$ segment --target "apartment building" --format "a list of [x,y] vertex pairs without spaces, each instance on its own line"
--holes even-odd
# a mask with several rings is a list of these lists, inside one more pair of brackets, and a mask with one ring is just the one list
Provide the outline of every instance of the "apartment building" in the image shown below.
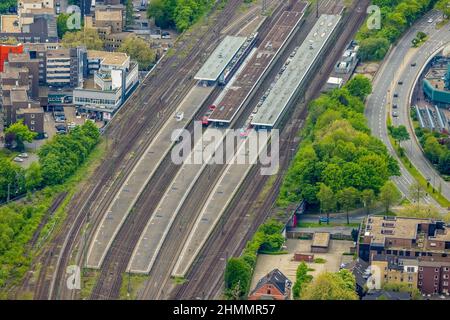
[[372,265],[371,263],[372,270],[376,270],[380,273],[381,284],[393,284],[391,283],[400,284],[405,284],[411,288],[417,288],[418,284],[418,278],[419,262],[417,258],[413,257],[404,257],[400,258],[395,256],[381,255],[375,255],[372,260]]
[[419,261],[418,282],[418,287],[421,292],[425,294],[449,294],[450,270],[450,261]]
[[29,73],[28,75],[30,82],[30,95],[32,99],[38,99],[39,95],[39,61],[36,59],[31,59],[28,53],[10,53],[8,57],[8,61],[6,63],[9,67],[20,68],[27,68]]
[[46,82],[49,87],[74,87],[78,86],[82,78],[82,70],[80,70],[80,64],[83,60],[79,58],[83,50],[82,48],[63,49],[62,48],[57,50],[48,51],[46,58]]
[[381,283],[405,283],[411,287],[416,287],[424,294],[430,295],[435,294],[449,294],[450,268],[450,235],[449,230],[444,222],[433,219],[422,219],[397,217],[369,216],[361,226],[358,242],[358,253],[360,258],[370,264],[372,269],[380,273]]
[[373,255],[378,254],[392,255],[402,257],[431,257],[435,258],[446,257],[450,250],[450,233],[444,222],[431,219],[422,219],[395,217],[369,216],[362,225],[358,245],[358,252],[360,257],[366,261],[371,262]]

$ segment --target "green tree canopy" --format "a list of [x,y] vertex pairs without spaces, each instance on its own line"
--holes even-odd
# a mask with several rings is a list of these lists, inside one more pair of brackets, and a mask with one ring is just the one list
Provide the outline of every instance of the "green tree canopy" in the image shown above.
[[401,200],[402,195],[393,182],[389,181],[387,181],[383,186],[380,191],[380,201],[383,203],[385,208],[385,212],[388,213],[392,205],[395,204]]
[[362,75],[356,75],[346,84],[346,88],[349,90],[350,94],[363,100],[372,92],[372,85],[369,79],[366,77]]
[[66,48],[75,48],[79,46],[85,46],[89,50],[103,50],[104,46],[103,42],[100,38],[96,30],[88,28],[83,28],[85,29],[79,31],[73,32],[69,32],[65,33],[62,39],[62,45]]
[[[239,288],[238,293],[239,297],[243,297],[248,292],[250,284],[248,279],[251,279],[251,270],[249,265],[242,260],[237,258],[230,258],[227,264],[225,272],[225,285],[229,295],[237,286]],[[239,298],[234,296],[229,297],[232,298]]]
[[23,120],[19,120],[19,121],[9,126],[5,131],[5,136],[12,136],[17,145],[17,149],[20,150],[24,150],[24,142],[32,142],[33,140],[37,135],[37,133],[30,131],[28,127],[27,126],[23,124]]
[[137,61],[139,65],[139,69],[144,70],[148,70],[154,64],[156,57],[155,51],[150,48],[148,43],[142,39],[137,37],[128,37],[121,45],[118,50],[119,52],[123,52],[128,54],[131,58]]
[[308,267],[305,262],[301,262],[297,269],[296,274],[296,280],[292,289],[294,299],[299,299],[301,295],[301,293],[305,286],[309,284],[311,281],[313,277],[310,275],[308,275]]
[[338,192],[337,196],[338,202],[342,209],[344,209],[346,213],[347,219],[347,224],[349,224],[350,223],[349,218],[349,211],[354,208],[355,208],[357,203],[359,199],[359,191],[352,187],[347,187]]
[[342,270],[336,273],[325,272],[321,274],[308,285],[302,292],[301,299],[306,300],[357,300],[358,298],[355,289],[355,280],[353,275],[347,270]]

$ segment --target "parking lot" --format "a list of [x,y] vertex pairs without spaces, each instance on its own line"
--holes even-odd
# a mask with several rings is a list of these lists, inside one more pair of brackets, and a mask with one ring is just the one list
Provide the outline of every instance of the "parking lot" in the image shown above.
[[289,279],[295,284],[295,276],[298,265],[302,262],[294,261],[293,258],[294,253],[297,252],[314,255],[314,259],[320,258],[325,259],[325,263],[307,263],[308,267],[315,270],[309,272],[309,274],[315,277],[323,272],[335,272],[339,271],[341,263],[350,261],[354,258],[349,255],[343,255],[343,253],[349,252],[351,247],[353,246],[353,242],[344,240],[330,240],[329,252],[325,253],[311,253],[310,248],[313,240],[288,239],[286,243],[288,254],[273,255],[259,254],[252,281],[251,290],[255,287],[258,281],[273,269],[277,268]]

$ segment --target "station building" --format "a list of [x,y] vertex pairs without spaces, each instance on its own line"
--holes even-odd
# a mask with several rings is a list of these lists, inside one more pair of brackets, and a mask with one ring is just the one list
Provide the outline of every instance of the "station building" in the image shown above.
[[434,57],[430,63],[430,68],[423,80],[423,89],[426,96],[435,105],[442,107],[446,107],[450,106],[450,55],[441,55]]

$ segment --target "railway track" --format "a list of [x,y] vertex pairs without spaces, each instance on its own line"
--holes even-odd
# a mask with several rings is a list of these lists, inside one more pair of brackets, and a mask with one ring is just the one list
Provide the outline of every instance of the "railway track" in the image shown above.
[[[170,157],[166,157],[153,176],[140,197],[146,199],[146,204],[143,206],[137,203],[119,231],[113,242],[111,247],[106,256],[102,266],[101,274],[93,291],[91,297],[93,299],[113,299],[118,297],[122,279],[122,275],[131,256],[132,251],[138,240],[141,233],[152,213],[152,208],[156,205],[178,170],[177,166],[173,165],[170,160]],[[229,22],[242,1],[240,0],[235,0],[229,2],[215,25],[215,29],[219,30]],[[217,88],[210,97],[194,118],[198,118],[213,98],[217,96],[221,89]],[[200,40],[201,43],[207,43],[213,40],[214,33],[206,33]],[[202,52],[197,49],[192,57],[187,57],[186,60],[196,59]],[[188,130],[193,131],[193,122],[188,125]]]
[[[173,287],[171,280],[171,271],[182,248],[182,244],[186,240],[191,229],[212,188],[220,178],[226,167],[225,165],[209,165],[203,172],[178,213],[176,218],[163,244],[153,267],[150,273],[150,279],[138,298],[143,299],[163,299],[168,298],[170,291]],[[254,96],[234,123],[230,128],[237,128],[241,127],[250,114],[260,98],[268,88],[295,46],[295,37],[284,51],[256,92]],[[260,34],[266,34],[272,26],[270,21],[276,21],[282,12],[283,6],[279,6],[272,16],[260,30]]]
[[[284,174],[288,167],[292,153],[298,146],[295,137],[307,115],[306,106],[309,101],[318,96],[322,87],[344,47],[352,38],[365,19],[365,9],[369,5],[369,0],[365,0],[354,4],[345,19],[345,27],[334,48],[329,49],[328,58],[316,76],[306,93],[305,100],[294,110],[292,118],[297,120],[282,132],[282,142],[280,146],[280,172],[260,207],[254,208],[253,204],[258,200],[267,181],[267,177],[254,174],[258,168],[254,168],[240,189],[242,192],[235,197],[224,215],[223,220],[218,226],[222,226],[222,230],[215,230],[188,274],[186,283],[177,287],[169,297],[173,299],[210,299],[217,298],[223,288],[223,275],[227,259],[232,256],[239,255],[260,224],[273,213],[273,208]],[[251,211],[256,215],[252,218],[246,219],[246,215]],[[336,4],[323,9],[335,10]],[[357,11],[357,6],[364,9]]]
[[[136,163],[139,156],[129,157],[129,155],[141,155],[169,115],[173,113],[178,103],[196,82],[192,80],[192,72],[202,60],[201,52],[208,52],[218,41],[219,26],[216,24],[213,30],[196,39],[197,46],[193,46],[187,57],[180,57],[176,54],[164,60],[159,68],[146,79],[135,93],[119,111],[106,131],[105,136],[108,152],[107,161],[98,168],[90,181],[96,181],[86,184],[82,191],[75,196],[68,210],[68,217],[57,236],[43,255],[45,266],[41,272],[46,273],[49,265],[56,270],[50,285],[47,281],[37,283],[40,289],[35,292],[35,299],[74,298],[73,289],[68,293],[62,294],[64,281],[65,269],[71,257],[72,252],[79,237],[82,226],[88,223],[95,229],[96,224],[100,221],[102,210],[123,182]],[[190,42],[185,41],[179,46],[177,53],[189,50]],[[236,8],[241,1],[235,0],[224,9],[225,13],[228,7]],[[165,100],[161,98],[164,94]]]

